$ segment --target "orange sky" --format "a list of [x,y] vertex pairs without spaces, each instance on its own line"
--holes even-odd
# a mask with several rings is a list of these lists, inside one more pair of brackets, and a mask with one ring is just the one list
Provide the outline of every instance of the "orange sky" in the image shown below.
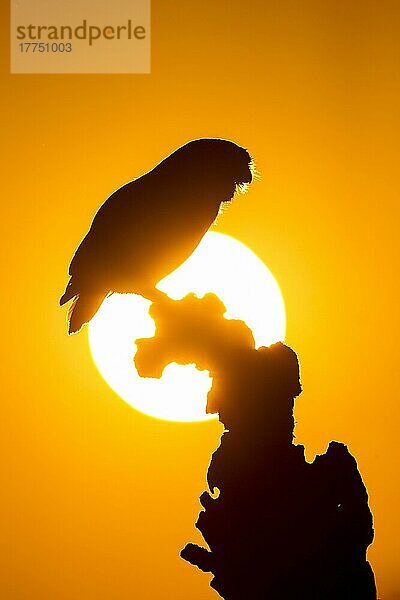
[[233,235],[251,247],[273,271],[285,297],[288,324],[286,341],[299,353],[304,391],[296,403],[297,441],[306,445],[308,458],[324,450],[331,438],[345,442],[355,456],[369,492],[377,536],[369,553],[382,600],[400,599],[400,523],[398,365],[398,283],[399,17],[399,3],[387,1],[265,2],[166,2],[152,1],[152,75],[8,75],[8,13],[2,14],[2,138],[4,142],[2,208],[2,343],[1,492],[0,595],[8,600],[160,600],[211,600],[218,596],[208,588],[209,578],[178,558],[184,543],[199,540],[194,528],[210,455],[218,442],[220,430],[218,423],[180,424],[161,422],[135,412],[108,388],[92,363],[85,332],[71,338],[66,337],[65,312],[57,304],[64,287],[68,262],[99,204],[119,185],[141,174],[186,140],[207,136],[227,137],[249,148],[263,177],[220,218],[217,230]]

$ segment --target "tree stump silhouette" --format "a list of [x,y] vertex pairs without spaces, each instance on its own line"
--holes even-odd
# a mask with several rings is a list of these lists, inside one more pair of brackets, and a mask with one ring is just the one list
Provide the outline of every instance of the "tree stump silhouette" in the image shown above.
[[189,543],[180,553],[183,558],[203,571],[214,574],[211,585],[225,600],[265,599],[350,600],[376,600],[376,590],[373,572],[366,558],[366,552],[373,539],[372,517],[368,504],[368,496],[355,461],[344,444],[331,442],[325,454],[316,457],[312,464],[306,463],[303,446],[293,444],[294,416],[294,400],[301,392],[298,360],[294,351],[282,343],[256,349],[251,331],[243,322],[223,318],[225,307],[215,295],[207,294],[202,300],[191,294],[178,302],[165,298],[151,305],[150,312],[156,323],[155,338],[137,340],[136,365],[141,376],[160,377],[164,367],[171,362],[194,363],[201,369],[208,369],[214,380],[207,399],[207,413],[217,413],[225,428],[219,448],[213,453],[207,476],[209,489],[200,496],[202,508],[196,526],[202,534],[208,548]]

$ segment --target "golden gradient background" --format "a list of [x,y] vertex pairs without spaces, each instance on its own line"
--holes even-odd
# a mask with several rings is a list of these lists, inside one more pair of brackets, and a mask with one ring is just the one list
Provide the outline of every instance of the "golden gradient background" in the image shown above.
[[[286,1],[152,2],[152,75],[9,75],[9,12],[2,11],[2,152],[2,342],[0,583],[1,597],[7,600],[159,600],[211,600],[218,596],[208,588],[208,577],[178,558],[184,543],[198,540],[194,527],[210,454],[219,442],[219,423],[179,424],[156,421],[132,410],[107,387],[91,361],[86,332],[67,338],[64,311],[57,306],[72,253],[98,207],[115,188],[147,170],[183,142],[199,136],[224,136],[250,148],[263,178],[220,219],[217,228],[247,243],[265,262],[277,278],[285,297],[288,323],[287,341],[299,354],[304,392],[296,403],[297,441],[306,445],[309,458],[325,449],[331,438],[345,442],[356,457],[370,496],[377,535],[369,553],[383,600],[400,599],[399,547],[400,525],[398,364],[399,130],[399,4],[394,1]],[[301,551],[301,539],[292,541]]]

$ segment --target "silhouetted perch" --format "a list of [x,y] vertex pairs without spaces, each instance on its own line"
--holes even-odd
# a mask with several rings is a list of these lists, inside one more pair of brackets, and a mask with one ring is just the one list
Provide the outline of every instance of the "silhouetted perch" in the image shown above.
[[[242,321],[225,320],[223,303],[209,293],[202,300],[191,295],[177,302],[164,297],[151,306],[150,313],[157,324],[154,338],[137,340],[138,349],[135,360],[140,375],[160,376],[164,367],[171,362],[194,363],[201,369],[208,369],[213,377],[213,385],[208,395],[207,412],[217,412],[226,428],[219,447],[213,454],[207,475],[209,489],[199,497],[203,508],[196,523],[210,550],[191,543],[180,552],[182,557],[203,571],[213,573],[212,587],[226,600],[268,599],[295,600],[377,600],[374,576],[365,554],[373,539],[372,516],[368,506],[368,497],[355,461],[344,444],[331,442],[325,454],[316,457],[312,464],[306,463],[303,446],[293,444],[294,416],[294,400],[301,392],[297,355],[281,342],[256,351],[250,330]],[[210,496],[216,490],[220,491],[217,497]]]

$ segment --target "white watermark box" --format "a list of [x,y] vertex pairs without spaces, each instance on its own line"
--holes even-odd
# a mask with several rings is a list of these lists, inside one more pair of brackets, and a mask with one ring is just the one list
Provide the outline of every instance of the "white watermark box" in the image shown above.
[[11,0],[11,73],[150,73],[150,0]]

